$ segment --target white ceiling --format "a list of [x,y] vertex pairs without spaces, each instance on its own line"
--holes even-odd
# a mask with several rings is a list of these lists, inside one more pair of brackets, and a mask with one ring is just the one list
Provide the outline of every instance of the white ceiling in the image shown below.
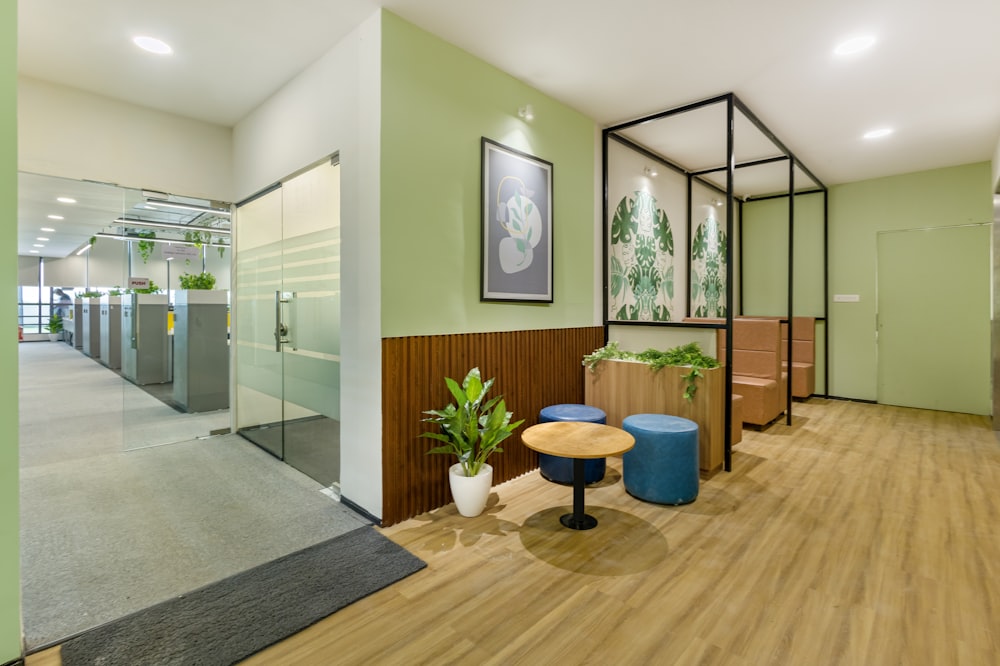
[[[996,0],[845,0],[821,3],[798,0],[619,0],[613,3],[594,0],[286,0],[280,3],[249,0],[139,2],[135,0],[19,0],[19,73],[230,127],[329,48],[380,5],[588,115],[603,127],[722,93],[733,92],[827,185],[991,159],[1000,137],[1000,2]],[[868,31],[879,40],[871,50],[853,57],[835,59],[831,49],[844,39]],[[138,51],[129,40],[141,32],[171,42],[175,54],[164,59]],[[862,140],[863,132],[888,125],[896,132],[879,142]]]

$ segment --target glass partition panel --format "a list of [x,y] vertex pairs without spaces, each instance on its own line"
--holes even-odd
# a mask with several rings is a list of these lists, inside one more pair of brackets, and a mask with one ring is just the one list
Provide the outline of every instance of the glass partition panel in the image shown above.
[[282,302],[282,189],[277,189],[239,207],[237,213],[235,282],[237,287],[235,342],[236,372],[237,429],[244,436],[279,458],[283,458],[283,436],[281,427],[283,418],[282,391],[283,357],[278,336],[282,309],[286,306]]
[[339,165],[324,163],[284,182],[280,186],[241,206],[237,211],[236,334],[237,374],[236,378],[237,424],[240,434],[328,487],[339,483],[340,363],[340,278]]

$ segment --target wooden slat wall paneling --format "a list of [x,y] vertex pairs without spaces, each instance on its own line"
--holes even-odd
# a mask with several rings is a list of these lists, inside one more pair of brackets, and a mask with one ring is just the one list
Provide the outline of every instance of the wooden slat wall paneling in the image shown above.
[[452,502],[447,479],[447,468],[455,462],[454,457],[424,454],[433,442],[418,435],[432,426],[421,422],[423,410],[444,407],[452,399],[443,380],[446,376],[461,381],[469,369],[478,366],[484,378],[496,377],[496,381],[489,395],[503,394],[515,419],[525,419],[525,424],[502,445],[504,452],[491,457],[495,485],[537,468],[537,455],[521,443],[520,431],[537,422],[539,410],[548,405],[563,403],[583,403],[584,391],[582,358],[604,344],[603,327],[599,327],[389,338],[382,340],[383,395],[383,526],[391,525]]

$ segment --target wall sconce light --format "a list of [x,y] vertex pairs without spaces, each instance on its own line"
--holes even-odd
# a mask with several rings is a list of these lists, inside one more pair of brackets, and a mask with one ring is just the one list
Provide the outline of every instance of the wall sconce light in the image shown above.
[[518,109],[518,116],[525,120],[530,121],[534,118],[533,108],[531,104],[526,104],[528,105],[523,106]]
[[714,206],[719,207],[723,206],[723,202],[721,200],[717,199],[712,199],[712,202],[711,202]]
[[653,167],[648,166],[644,168],[643,173],[646,176],[651,177],[655,177],[658,175],[658,171]]

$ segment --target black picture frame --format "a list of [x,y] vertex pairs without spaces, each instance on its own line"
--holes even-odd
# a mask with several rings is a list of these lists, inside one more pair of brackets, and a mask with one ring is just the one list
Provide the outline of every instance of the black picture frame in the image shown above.
[[481,301],[553,303],[553,163],[482,137],[481,149],[482,165],[481,198],[482,207],[481,234]]

